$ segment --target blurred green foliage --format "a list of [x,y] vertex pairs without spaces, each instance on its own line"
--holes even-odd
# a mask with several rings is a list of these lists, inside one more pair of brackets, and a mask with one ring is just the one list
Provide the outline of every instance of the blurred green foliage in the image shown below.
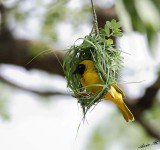
[[[39,0],[33,0],[32,5],[27,3],[30,3],[26,1],[18,1],[12,2],[12,5],[9,5],[8,8],[9,19],[15,20],[15,25],[18,23],[25,23],[26,20],[34,16],[41,20],[40,28],[40,39],[46,39],[53,43],[57,41],[57,29],[60,23],[65,23],[70,22],[72,25],[74,31],[78,30],[80,26],[84,23],[92,24],[92,13],[89,1],[88,3],[81,1],[79,7],[70,7],[72,1],[68,0],[55,0],[47,2],[43,0],[37,1]],[[147,35],[148,40],[151,50],[154,50],[154,46],[156,45],[157,39],[158,31],[160,31],[160,0],[116,0],[115,3],[117,9],[118,15],[122,23],[124,30],[130,31],[132,30],[143,33]],[[24,5],[29,6],[24,9]],[[100,1],[96,3],[102,3]]]
[[[25,0],[23,1],[17,1],[13,2],[12,1],[10,5],[7,5],[8,3],[4,1],[4,5],[6,3],[8,20],[8,24],[12,29],[19,25],[23,27],[30,18],[35,18],[40,21],[39,28],[40,26],[39,36],[39,40],[44,40],[45,38],[45,41],[53,44],[53,43],[57,42],[58,38],[58,34],[57,29],[59,28],[59,24],[64,23],[71,23],[73,28],[72,29],[76,31],[80,28],[83,23],[87,24],[92,22],[92,16],[91,9],[90,5],[87,5],[90,3],[84,4],[86,3],[82,1],[82,7],[74,8],[72,5],[70,0],[56,0],[45,2],[47,1],[42,0],[38,1],[38,0],[29,1]],[[23,6],[27,5],[26,6],[26,7]]]
[[155,101],[154,102],[154,103],[151,109],[144,112],[143,116],[144,120],[148,122],[150,125],[151,126],[153,126],[156,131],[159,132],[160,132],[160,127],[159,129],[160,121],[159,123],[160,117],[159,113],[160,115],[160,108],[159,110],[160,102],[160,95],[158,95]]
[[[10,115],[8,107],[9,107],[9,101],[11,94],[10,96],[11,89],[12,88],[8,86],[2,82],[0,82],[0,92],[1,90],[0,99],[0,115],[2,119],[7,120],[10,118]],[[9,90],[6,90],[7,89]]]
[[[146,34],[149,44],[150,48],[154,55],[154,49],[156,44],[157,46],[158,38],[158,33],[160,30],[160,1],[158,0],[117,0],[116,3],[117,8],[120,19],[122,22],[125,29],[129,31],[131,29],[138,32],[142,32],[142,33]],[[127,12],[127,17],[126,15]],[[125,8],[125,12],[124,10]]]
[[109,150],[114,148],[119,147],[119,149],[128,150],[132,150],[139,149],[137,148],[143,144],[153,143],[152,142],[154,141],[145,131],[143,127],[136,122],[128,123],[122,121],[122,119],[123,119],[121,115],[118,111],[107,115],[107,117],[103,118],[95,129],[90,138],[91,138],[87,145],[86,150]]

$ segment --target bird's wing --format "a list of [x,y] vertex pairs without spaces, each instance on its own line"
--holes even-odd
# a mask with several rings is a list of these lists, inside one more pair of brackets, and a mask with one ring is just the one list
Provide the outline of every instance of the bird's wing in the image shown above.
[[124,92],[119,86],[117,83],[114,83],[112,86],[115,88],[118,93],[122,94],[122,97],[125,97],[125,93]]

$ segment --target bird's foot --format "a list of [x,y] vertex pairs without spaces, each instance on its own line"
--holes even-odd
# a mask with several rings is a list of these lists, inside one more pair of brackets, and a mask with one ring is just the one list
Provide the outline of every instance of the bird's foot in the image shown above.
[[79,92],[79,95],[86,96],[90,96],[90,94],[86,92]]

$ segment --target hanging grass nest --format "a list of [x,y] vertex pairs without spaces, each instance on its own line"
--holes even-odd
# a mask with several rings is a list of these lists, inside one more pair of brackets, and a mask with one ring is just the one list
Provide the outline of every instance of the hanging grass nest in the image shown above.
[[[107,21],[104,28],[105,29],[101,29],[99,34],[95,33],[95,31],[92,31],[89,36],[88,34],[86,37],[79,39],[83,40],[82,44],[78,45],[78,46],[74,44],[66,53],[63,65],[64,71],[67,81],[67,85],[75,98],[77,98],[83,110],[84,116],[87,112],[91,107],[91,106],[95,105],[100,102],[104,95],[110,88],[112,84],[116,82],[117,76],[118,73],[122,66],[122,62],[121,51],[116,48],[111,37],[118,37],[122,36],[122,33],[120,27],[121,27],[120,23],[115,20],[110,21],[112,22]],[[94,63],[100,78],[101,79],[103,88],[102,89],[98,94],[94,94],[94,95],[88,91],[81,85],[80,80],[81,77],[78,75],[73,74],[73,73],[78,65],[82,60],[92,60]]]

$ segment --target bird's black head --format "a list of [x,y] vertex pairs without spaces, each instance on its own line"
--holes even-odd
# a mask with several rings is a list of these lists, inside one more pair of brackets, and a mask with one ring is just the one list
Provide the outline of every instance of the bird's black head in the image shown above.
[[85,65],[83,64],[79,64],[76,69],[76,70],[72,73],[77,74],[83,75],[85,70]]

